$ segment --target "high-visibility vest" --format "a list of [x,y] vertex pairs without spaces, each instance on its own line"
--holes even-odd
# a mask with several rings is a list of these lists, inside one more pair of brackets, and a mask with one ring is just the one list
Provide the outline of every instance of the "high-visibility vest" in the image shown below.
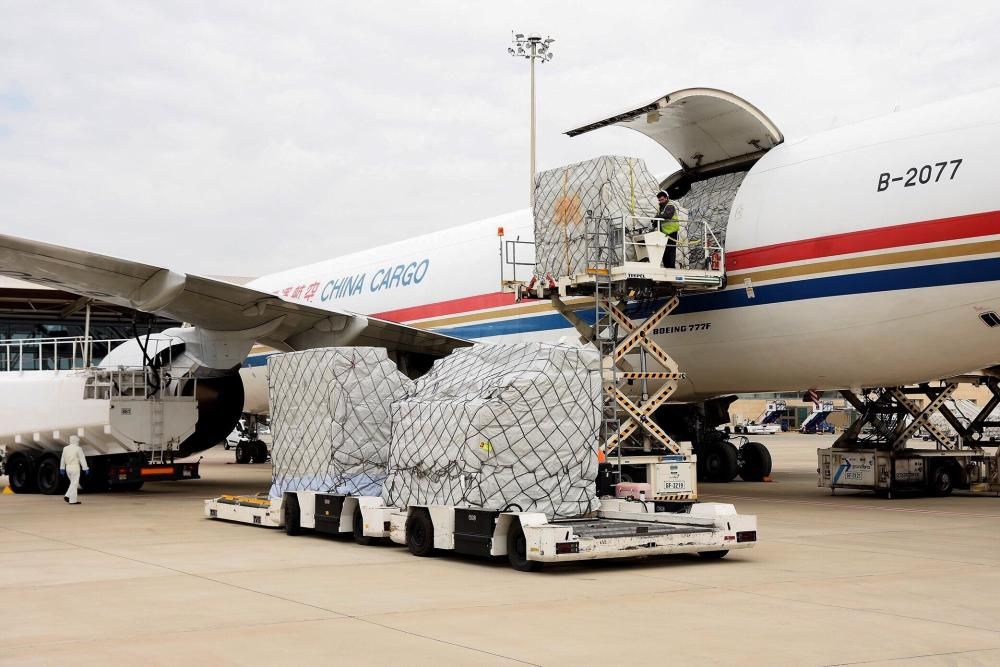
[[660,222],[660,231],[664,234],[668,234],[679,231],[680,227],[680,207],[675,202],[673,205],[674,209],[674,213],[671,219],[662,219]]

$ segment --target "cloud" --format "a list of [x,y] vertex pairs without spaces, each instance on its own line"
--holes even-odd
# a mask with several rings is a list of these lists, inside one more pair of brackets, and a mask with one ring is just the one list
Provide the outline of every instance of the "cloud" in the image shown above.
[[547,168],[607,153],[639,155],[656,171],[669,171],[673,162],[656,144],[628,130],[610,129],[569,140],[564,130],[688,85],[726,88],[751,100],[794,136],[995,85],[1000,10],[987,3],[963,3],[963,11],[929,2],[713,3],[686,1],[591,5],[567,2],[457,3],[113,3],[25,3],[6,6],[0,30],[0,229],[5,232],[209,274],[256,275],[524,207],[527,200],[527,63],[505,54],[511,29],[547,32],[556,37],[554,62],[538,67],[538,167]]

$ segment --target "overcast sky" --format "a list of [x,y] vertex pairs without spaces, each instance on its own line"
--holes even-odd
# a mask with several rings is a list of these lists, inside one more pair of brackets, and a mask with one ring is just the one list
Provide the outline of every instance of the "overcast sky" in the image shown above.
[[538,68],[538,158],[540,170],[606,153],[640,156],[657,172],[670,171],[672,162],[655,143],[636,133],[614,127],[570,140],[561,132],[681,88],[704,85],[729,90],[757,104],[790,138],[935,100],[1000,85],[1000,2],[725,2],[662,0],[650,2],[172,2],[40,2],[0,0],[0,231],[199,273],[254,276],[525,207],[528,199],[528,66],[505,53],[513,30],[553,35],[555,60]]

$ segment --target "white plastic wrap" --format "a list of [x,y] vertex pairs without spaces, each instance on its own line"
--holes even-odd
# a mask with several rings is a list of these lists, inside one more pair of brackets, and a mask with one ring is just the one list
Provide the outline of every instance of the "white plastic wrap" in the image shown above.
[[408,393],[413,383],[398,370],[383,348],[352,347],[315,349],[299,352],[274,355],[269,358],[269,392],[271,412],[273,483],[269,495],[276,497],[289,490],[312,490],[357,495],[380,495],[385,477],[391,429],[390,404]]
[[388,475],[382,495],[387,505],[399,507],[416,504],[465,505],[496,510],[543,511],[549,518],[578,516],[595,510],[598,504],[596,496],[597,453],[601,405],[599,356],[595,349],[535,343],[509,345],[481,345],[460,349],[436,362],[429,373],[415,382],[412,395],[393,404],[393,430]]

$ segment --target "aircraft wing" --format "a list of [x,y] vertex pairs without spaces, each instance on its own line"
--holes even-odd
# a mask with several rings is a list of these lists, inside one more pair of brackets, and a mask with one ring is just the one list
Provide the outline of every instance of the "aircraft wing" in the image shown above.
[[47,286],[121,306],[159,314],[209,330],[224,332],[241,332],[274,346],[295,349],[331,345],[379,346],[387,349],[441,356],[458,347],[472,345],[467,341],[353,313],[286,301],[275,295],[213,279],[176,272],[163,268],[74,249],[0,234],[0,275]]

